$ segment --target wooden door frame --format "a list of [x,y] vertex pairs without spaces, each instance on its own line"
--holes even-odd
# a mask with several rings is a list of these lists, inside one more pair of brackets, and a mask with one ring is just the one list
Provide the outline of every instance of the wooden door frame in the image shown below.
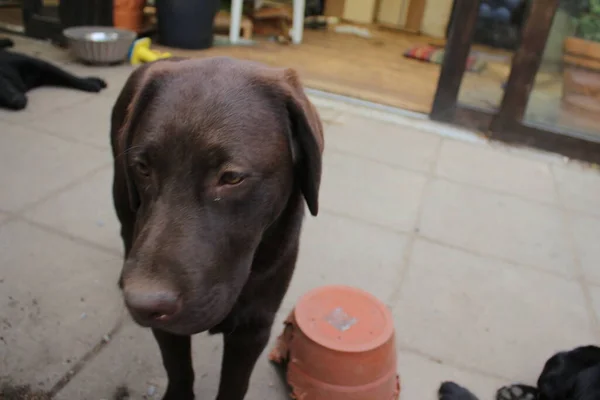
[[458,103],[459,90],[463,79],[476,25],[480,0],[455,0],[446,47],[446,51],[430,116],[433,120],[455,124],[484,132],[488,138],[513,144],[530,146],[564,155],[568,157],[596,163],[600,163],[600,138],[581,132],[563,130],[555,126],[545,126],[524,122],[524,115],[554,17],[558,7],[559,0],[537,0],[532,2],[529,14],[522,29],[521,42],[513,58],[509,77],[499,109],[495,112],[465,105]]
[[58,18],[53,18],[42,15],[38,12],[42,9],[42,0],[23,0],[22,10],[25,33],[28,36],[40,39],[48,39],[60,44],[64,44],[65,40],[62,34],[63,29],[71,26],[84,25],[89,25],[112,26],[113,0],[61,0],[58,7]]
[[47,39],[58,42],[62,41],[62,30],[59,18],[53,18],[41,15],[39,12],[43,6],[42,0],[23,0],[22,5],[23,24],[25,35],[31,37],[38,39]]

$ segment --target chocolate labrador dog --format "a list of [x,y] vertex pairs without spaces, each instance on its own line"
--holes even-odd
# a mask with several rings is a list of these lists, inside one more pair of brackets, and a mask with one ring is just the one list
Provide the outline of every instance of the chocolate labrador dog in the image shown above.
[[125,249],[125,259],[119,283],[129,312],[138,324],[151,328],[158,343],[168,378],[165,400],[188,400],[194,398],[190,335],[205,331],[223,334],[224,344],[218,400],[240,400],[245,397],[252,371],[269,338],[273,320],[286,292],[296,263],[305,201],[312,215],[317,216],[322,164],[323,132],[319,116],[305,94],[296,73],[290,69],[274,69],[255,63],[224,58],[194,60],[168,59],[145,65],[134,71],[113,107],[111,137],[114,160],[113,196]]
[[[496,396],[496,400],[600,400],[600,347],[591,345],[576,348],[572,350],[556,353],[546,362],[538,380],[536,387],[519,384],[506,386],[498,390]],[[467,389],[460,386],[453,382],[444,382],[440,387],[438,394],[439,400],[478,400],[476,396]]]

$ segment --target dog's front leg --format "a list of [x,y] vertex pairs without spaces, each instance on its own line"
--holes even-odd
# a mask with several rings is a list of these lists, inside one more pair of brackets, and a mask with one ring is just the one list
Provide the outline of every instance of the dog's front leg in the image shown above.
[[219,389],[218,393],[217,400],[243,400],[247,392],[251,375],[257,360],[269,341],[271,326],[267,325],[258,327],[254,325],[251,327],[237,327],[231,334],[224,334],[224,348]]
[[167,373],[168,381],[167,390],[162,400],[194,400],[194,395],[193,387],[194,383],[194,375],[191,352],[191,336],[179,336],[162,331],[153,329],[153,333],[158,343],[162,357],[163,363]]

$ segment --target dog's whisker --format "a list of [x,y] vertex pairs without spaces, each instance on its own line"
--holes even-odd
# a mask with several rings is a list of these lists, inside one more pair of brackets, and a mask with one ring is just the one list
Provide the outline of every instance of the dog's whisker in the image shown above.
[[137,146],[132,146],[120,153],[115,156],[115,158],[118,158],[123,157],[132,151],[143,147],[140,145],[135,145]]

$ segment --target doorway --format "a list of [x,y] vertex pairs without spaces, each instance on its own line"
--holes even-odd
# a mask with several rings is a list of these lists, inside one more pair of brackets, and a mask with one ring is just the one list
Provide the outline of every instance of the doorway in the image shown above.
[[0,29],[6,31],[15,33],[20,34],[24,33],[24,28],[22,8],[22,0],[0,0]]
[[[549,41],[559,7],[559,0],[540,0],[528,1],[528,9],[520,34],[520,41],[506,68],[506,79],[490,91],[485,90],[465,74],[467,62],[473,44],[481,0],[456,0],[453,16],[446,47],[446,56],[443,62],[430,118],[436,120],[460,125],[483,132],[490,138],[514,144],[531,146],[565,155],[571,158],[600,163],[600,117],[595,117],[593,123],[582,124],[580,116],[571,114],[561,104],[562,91],[556,89],[555,80],[559,79],[562,86],[562,62],[557,62],[554,70],[544,61],[548,56],[551,41]],[[561,115],[561,120],[540,117],[542,111],[553,116]],[[488,96],[490,101],[485,104],[472,96]]]
[[62,33],[59,9],[61,5],[61,0],[22,0],[22,12],[24,28],[24,32],[27,36],[39,39],[48,39],[54,41],[60,42]]
[[23,34],[36,39],[49,40],[62,45],[66,42],[62,34],[63,29],[71,26],[86,25],[112,26],[112,0],[0,0],[0,29],[9,32]]

